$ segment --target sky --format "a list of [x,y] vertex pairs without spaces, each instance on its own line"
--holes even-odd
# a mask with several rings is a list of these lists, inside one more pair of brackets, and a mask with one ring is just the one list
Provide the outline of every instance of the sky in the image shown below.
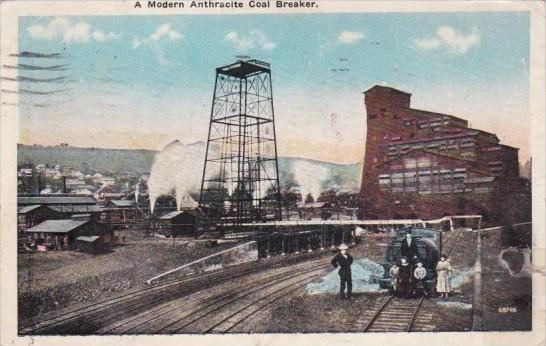
[[390,86],[412,93],[412,108],[441,112],[468,119],[472,127],[498,134],[502,143],[520,148],[520,161],[525,162],[529,156],[529,93],[528,89],[529,43],[529,18],[526,12],[482,12],[478,13],[389,13],[240,15],[39,17],[22,17],[19,23],[19,52],[60,53],[59,58],[12,57],[14,63],[44,66],[62,66],[46,70],[18,70],[20,76],[38,79],[42,82],[20,82],[18,129],[20,143],[52,145],[63,143],[84,147],[161,149],[175,139],[188,143],[206,140],[216,68],[234,62],[237,56],[244,55],[271,63],[278,149],[280,156],[294,156],[340,163],[362,162],[366,127],[362,92],[376,84]]

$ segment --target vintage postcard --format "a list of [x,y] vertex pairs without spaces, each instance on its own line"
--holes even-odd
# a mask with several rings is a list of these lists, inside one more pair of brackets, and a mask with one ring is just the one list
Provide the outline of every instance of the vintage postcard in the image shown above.
[[149,344],[318,345],[355,344],[414,345],[543,345],[545,341],[545,223],[545,7],[542,1],[441,1],[437,2],[172,0],[163,1],[7,1],[1,3],[1,118],[0,127],[1,345]]

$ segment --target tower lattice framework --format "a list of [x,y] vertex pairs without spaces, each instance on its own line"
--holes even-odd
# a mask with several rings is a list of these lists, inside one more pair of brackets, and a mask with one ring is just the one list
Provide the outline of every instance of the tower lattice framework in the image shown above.
[[276,139],[270,64],[255,60],[246,60],[217,68],[208,137],[199,204],[208,215],[210,220],[218,224],[252,222],[281,219],[281,208]]

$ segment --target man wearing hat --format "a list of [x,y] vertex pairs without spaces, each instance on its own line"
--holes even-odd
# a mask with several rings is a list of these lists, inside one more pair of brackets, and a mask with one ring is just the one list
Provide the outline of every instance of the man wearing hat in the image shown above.
[[340,253],[335,256],[331,262],[334,267],[337,268],[339,267],[338,273],[340,277],[340,298],[345,300],[345,287],[347,287],[347,294],[346,298],[351,300],[352,288],[352,282],[351,269],[350,267],[353,262],[352,256],[347,253],[349,247],[343,243],[339,247]]

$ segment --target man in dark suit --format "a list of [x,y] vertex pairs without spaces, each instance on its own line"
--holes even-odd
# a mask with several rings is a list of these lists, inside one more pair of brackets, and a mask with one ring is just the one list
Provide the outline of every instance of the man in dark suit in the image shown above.
[[406,257],[410,263],[412,267],[413,267],[418,260],[418,251],[416,239],[413,238],[412,235],[411,231],[407,231],[406,236],[404,240],[402,240],[400,251],[400,256],[402,257]]
[[339,247],[340,253],[335,256],[331,262],[334,267],[337,268],[339,267],[338,273],[340,277],[340,298],[345,300],[345,287],[347,287],[347,294],[346,298],[351,300],[352,288],[352,284],[351,265],[353,262],[352,256],[347,253],[349,247],[345,244],[341,244]]

